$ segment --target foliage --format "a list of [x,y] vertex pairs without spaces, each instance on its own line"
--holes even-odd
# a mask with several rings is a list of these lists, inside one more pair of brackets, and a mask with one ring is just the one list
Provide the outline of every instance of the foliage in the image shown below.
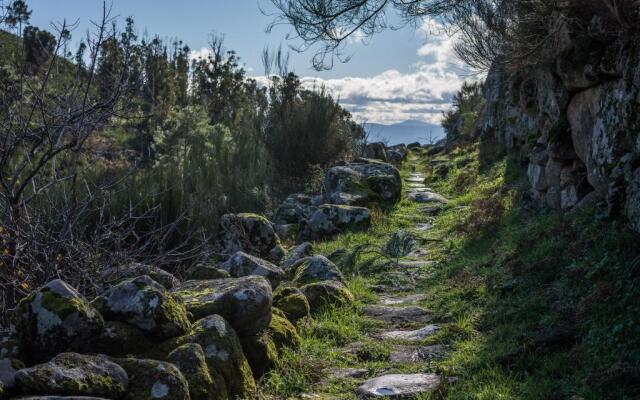
[[483,84],[479,82],[464,82],[461,88],[453,97],[451,110],[444,112],[442,124],[445,131],[448,142],[452,143],[460,139],[465,140],[469,140],[473,139],[475,124],[485,102],[482,93]]

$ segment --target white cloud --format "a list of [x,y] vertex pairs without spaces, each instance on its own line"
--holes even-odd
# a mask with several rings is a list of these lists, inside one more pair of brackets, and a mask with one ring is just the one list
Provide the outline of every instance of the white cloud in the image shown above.
[[[433,123],[439,123],[443,112],[450,108],[452,95],[460,88],[467,73],[462,62],[455,55],[454,46],[457,37],[447,35],[441,25],[434,21],[425,21],[418,31],[426,35],[426,43],[417,50],[417,55],[422,58],[407,74],[394,69],[388,70],[378,75],[370,77],[347,77],[332,79],[309,77],[302,78],[303,85],[310,87],[323,85],[336,97],[340,99],[340,103],[358,118],[365,121],[389,124],[415,119]],[[266,82],[263,78],[257,78],[259,82]]]

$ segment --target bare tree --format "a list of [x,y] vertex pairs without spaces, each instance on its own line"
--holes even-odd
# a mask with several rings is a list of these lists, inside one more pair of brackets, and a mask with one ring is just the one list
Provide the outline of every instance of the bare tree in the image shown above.
[[345,55],[345,43],[350,36],[357,34],[369,37],[387,28],[398,28],[390,25],[388,15],[393,11],[401,16],[400,26],[420,24],[425,18],[433,18],[445,25],[446,33],[458,35],[457,53],[467,64],[478,69],[485,70],[496,63],[514,66],[547,61],[540,58],[566,19],[573,19],[588,9],[593,15],[608,16],[615,29],[638,29],[640,2],[636,0],[465,0],[271,0],[279,14],[268,29],[282,23],[290,24],[296,34],[288,38],[303,42],[293,48],[301,52],[317,45],[319,47],[312,61],[316,69],[327,69],[333,67],[334,57],[346,62],[349,57]]

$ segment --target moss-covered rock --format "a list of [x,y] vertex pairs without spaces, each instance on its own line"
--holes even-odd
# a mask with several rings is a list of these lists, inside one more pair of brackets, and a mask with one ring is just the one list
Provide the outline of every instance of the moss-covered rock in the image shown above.
[[132,325],[126,323],[115,321],[106,321],[102,332],[92,340],[92,352],[121,357],[139,354],[144,354],[152,350],[157,345],[148,339],[139,329]]
[[206,361],[205,355],[201,346],[196,343],[187,343],[177,348],[169,354],[168,360],[176,366],[181,372],[189,384],[189,391],[191,400],[228,400],[227,390],[222,376],[212,376]]
[[244,278],[185,282],[174,289],[173,293],[183,300],[195,320],[214,314],[219,314],[227,320],[240,336],[252,336],[267,326],[271,320],[272,293],[271,284],[263,277],[255,276],[243,277]]
[[250,337],[242,338],[241,343],[242,347],[252,371],[253,375],[256,379],[260,379],[262,377],[270,370],[275,367],[278,359],[278,351],[275,342],[267,330],[265,330],[258,334]]
[[221,279],[230,278],[231,276],[228,272],[218,268],[213,265],[200,263],[188,268],[184,275],[185,280],[204,280]]
[[330,169],[324,177],[324,186],[326,190],[325,199],[326,203],[362,206],[381,205],[391,205],[396,203],[400,200],[402,189],[402,182],[399,171],[391,165],[383,162],[367,159],[358,159],[351,163]]
[[189,334],[179,339],[178,344],[197,343],[202,347],[208,368],[213,377],[219,376],[223,378],[229,398],[251,398],[256,388],[255,381],[251,369],[243,351],[240,341],[233,328],[225,319],[218,315],[210,315],[194,323],[192,330]]
[[326,281],[322,282],[312,283],[301,288],[301,290],[309,302],[311,309],[311,313],[315,314],[321,311],[326,307],[341,306],[348,304],[354,301],[353,294],[341,283],[337,281]]
[[159,340],[181,335],[186,333],[190,326],[185,307],[181,300],[170,293],[161,285],[154,281],[147,275],[126,280],[109,289],[92,303],[109,320],[125,322],[137,327],[149,337]]
[[102,275],[100,280],[105,284],[111,286],[128,279],[135,278],[144,275],[148,275],[155,281],[163,285],[166,289],[170,289],[177,285],[179,281],[174,275],[156,266],[138,263],[132,263],[125,265],[106,269]]
[[308,256],[311,256],[313,252],[313,245],[309,242],[303,242],[295,247],[289,252],[285,258],[282,263],[282,268],[286,271],[294,265],[301,259]]
[[285,273],[281,268],[275,265],[270,262],[243,252],[239,251],[222,264],[221,263],[221,268],[229,273],[233,277],[258,276],[264,276],[271,284],[273,288],[277,287],[284,277]]
[[54,355],[67,351],[75,351],[82,352],[90,350],[91,338],[95,337],[103,330],[104,322],[99,312],[92,306],[73,288],[61,280],[54,280],[22,300],[17,309],[17,331],[21,352],[27,362],[40,362],[49,360]]
[[298,288],[292,287],[283,287],[277,289],[274,293],[274,306],[281,310],[288,320],[295,322],[309,316],[310,312],[310,306],[308,300]]
[[335,280],[344,283],[344,278],[340,270],[335,264],[325,257],[321,255],[314,255],[314,256],[304,258],[298,261],[294,267],[296,272],[293,281],[296,285],[304,285],[310,283],[331,280]]
[[218,241],[221,248],[221,254],[225,257],[229,257],[240,251],[277,263],[283,258],[284,252],[278,236],[275,231],[272,223],[268,220],[260,215],[247,213],[239,214],[227,214],[222,216],[220,222],[220,234]]
[[366,229],[371,224],[371,215],[369,209],[361,207],[355,207],[343,205],[338,205],[326,204],[317,208],[306,223],[301,232],[301,238],[305,240],[316,240],[325,239],[340,233],[348,231],[356,231]]
[[301,339],[292,323],[285,317],[283,312],[275,308],[270,325],[257,335],[241,339],[241,343],[245,354],[251,367],[254,376],[258,379],[265,375],[268,371],[275,367],[279,357],[284,347],[288,347],[294,349],[300,346]]
[[119,398],[126,392],[129,385],[128,374],[117,364],[109,360],[104,356],[92,356],[73,353],[61,353],[48,362],[18,371],[14,378],[21,393],[35,395],[48,395],[103,396],[113,398]]
[[116,359],[115,361],[125,370],[129,377],[129,388],[124,396],[120,397],[124,400],[190,400],[188,384],[185,378],[175,365],[165,362],[154,360],[130,358],[125,359]]
[[280,353],[284,347],[295,349],[299,347],[301,342],[301,338],[293,324],[289,321],[281,310],[274,308],[274,311],[271,322],[266,331],[267,331],[273,340],[277,350]]

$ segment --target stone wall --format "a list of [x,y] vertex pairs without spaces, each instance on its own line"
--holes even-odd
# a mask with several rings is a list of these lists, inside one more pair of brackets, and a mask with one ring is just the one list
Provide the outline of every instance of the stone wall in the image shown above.
[[528,173],[532,195],[539,203],[555,209],[570,210],[581,204],[606,201],[611,212],[625,215],[634,229],[640,231],[640,113],[640,37],[636,34],[603,28],[601,16],[594,14],[581,17],[584,23],[570,26],[567,21],[557,31],[550,47],[539,65],[529,66],[515,70],[496,65],[488,72],[484,92],[487,103],[479,125],[481,138],[494,140],[507,148],[520,150],[529,157]]

